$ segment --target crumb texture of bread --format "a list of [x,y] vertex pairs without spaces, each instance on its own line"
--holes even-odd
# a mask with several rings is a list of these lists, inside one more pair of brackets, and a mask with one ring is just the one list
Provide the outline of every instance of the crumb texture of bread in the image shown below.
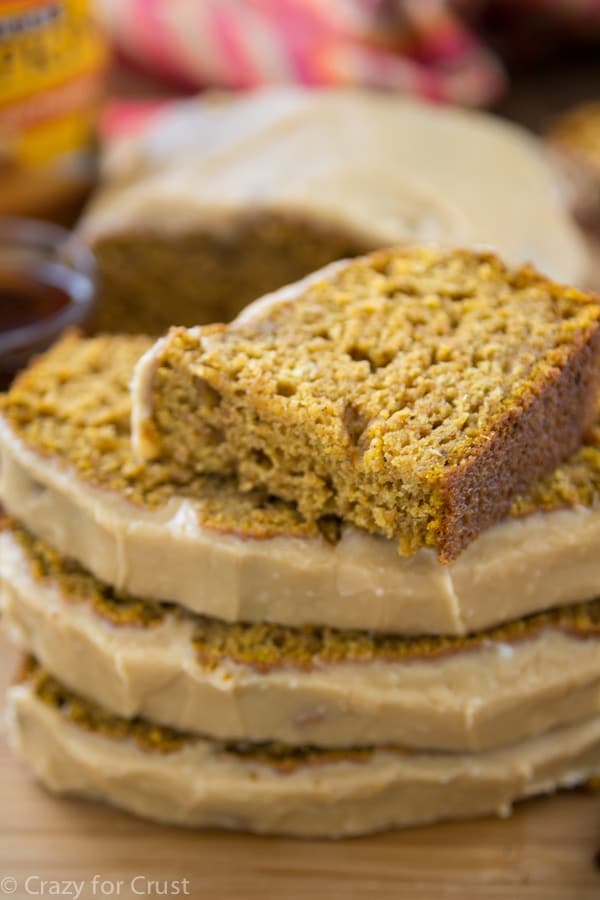
[[483,530],[508,512],[515,498],[577,449],[595,417],[600,363],[600,307],[596,297],[551,282],[529,267],[509,270],[491,253],[404,248],[382,251],[354,260],[282,297],[259,303],[233,325],[173,330],[154,359],[149,388],[150,414],[140,417],[136,438],[154,460],[191,473],[236,478],[242,491],[260,489],[295,504],[307,520],[332,515],[372,532],[399,539],[401,552],[410,553],[423,546],[436,547],[441,560],[450,561]]
[[176,235],[150,233],[141,229],[108,235],[98,239],[93,248],[99,262],[101,291],[95,324],[97,331],[160,334],[174,324],[187,325],[230,320],[245,306],[257,297],[298,279],[336,259],[355,256],[372,248],[373,242],[316,221],[312,222],[278,212],[258,212],[246,217],[240,215],[236,224],[228,233],[199,229]]
[[[342,524],[334,516],[312,521],[302,516],[294,504],[277,499],[263,491],[239,492],[235,480],[194,475],[171,460],[142,463],[132,453],[130,435],[131,402],[129,388],[135,364],[152,343],[149,338],[115,335],[84,339],[70,333],[20,375],[9,392],[0,397],[0,414],[14,433],[33,449],[59,464],[73,467],[74,475],[90,485],[119,494],[133,504],[155,509],[178,495],[195,501],[200,524],[219,531],[257,538],[287,535],[302,537],[322,537],[335,544]],[[518,517],[532,513],[576,506],[593,507],[600,499],[600,424],[589,430],[586,442],[549,474],[542,477],[514,501],[509,514]]]
[[86,339],[71,332],[34,362],[16,380],[8,393],[0,396],[0,414],[18,436],[38,452],[59,464],[71,466],[79,477],[89,484],[116,493],[136,505],[155,508],[178,496],[194,500],[200,524],[227,533],[240,533],[247,537],[263,538],[282,533],[300,536],[324,536],[330,540],[335,534],[335,523],[308,521],[291,505],[270,497],[261,491],[241,494],[232,480],[192,475],[181,467],[156,462],[143,464],[132,453],[130,435],[131,403],[129,388],[135,363],[152,344],[148,337],[109,335]]

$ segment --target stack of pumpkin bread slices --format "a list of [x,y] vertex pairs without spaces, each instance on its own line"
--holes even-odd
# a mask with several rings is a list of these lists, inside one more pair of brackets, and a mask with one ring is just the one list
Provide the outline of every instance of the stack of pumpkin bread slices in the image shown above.
[[54,791],[97,798],[159,821],[294,835],[338,837],[437,820],[509,812],[514,800],[585,782],[600,773],[600,303],[596,297],[550,282],[529,267],[510,271],[492,254],[403,247],[336,264],[248,306],[232,324],[173,330],[155,343],[141,336],[66,337],[24,371],[0,402],[0,496],[7,514],[0,533],[0,573],[4,619],[28,656],[6,699],[12,743],[42,783]]

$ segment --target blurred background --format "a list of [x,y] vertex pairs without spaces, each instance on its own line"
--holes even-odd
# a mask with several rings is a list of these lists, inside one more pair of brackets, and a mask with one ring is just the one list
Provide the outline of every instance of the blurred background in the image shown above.
[[[430,102],[491,109],[543,133],[556,117],[575,104],[600,97],[600,0],[62,0],[0,0],[0,212],[30,213],[72,222],[77,216],[95,174],[96,137],[109,140],[116,134],[139,127],[165,102],[212,87],[244,90],[267,83],[295,82],[308,86],[362,86],[414,96]],[[42,165],[62,158],[65,184],[46,183]],[[95,32],[94,17],[102,27],[101,35]],[[79,144],[87,148],[79,156],[74,152]]]
[[[106,186],[114,147],[125,141],[143,141],[159,121],[168,136],[175,120],[161,117],[171,104],[214,90],[243,94],[265,85],[295,84],[314,92],[322,88],[360,88],[433,106],[474,108],[519,123],[535,135],[556,168],[556,185],[568,214],[577,220],[589,250],[590,283],[600,285],[598,227],[600,219],[600,0],[0,0],[0,216],[52,221],[70,229],[76,227],[83,209]],[[70,249],[67,283],[56,276],[58,234],[19,226],[18,236],[6,221],[0,225],[0,366],[12,370],[66,325],[84,321],[89,302],[82,302],[68,320],[63,317],[39,339],[20,348],[1,337],[2,333],[61,311],[60,291],[36,291],[33,281],[14,271],[14,260],[43,258],[44,272],[53,272],[53,287],[73,289],[72,271],[88,280],[87,295],[97,287],[85,247]],[[191,121],[188,142],[201,155],[212,126]],[[128,330],[158,330],[135,308],[127,323]],[[156,276],[169,286],[174,282],[166,270]],[[118,258],[122,273],[127,267],[127,254]],[[154,135],[146,153],[160,145]],[[256,281],[257,291],[270,281]],[[440,145],[439,166],[445,165]]]
[[[595,0],[327,0],[177,0],[100,0],[95,4],[117,51],[117,75],[112,82],[116,90],[127,90],[126,70],[131,76],[133,66],[153,76],[156,90],[160,80],[191,91],[210,85],[241,89],[269,82],[295,81],[306,85],[358,85],[415,95],[426,100],[517,111],[519,104],[510,100],[513,93],[527,94],[531,81],[543,91],[544,79],[550,79],[543,101],[549,115],[557,113],[566,102],[598,95],[598,58],[600,34],[600,4]],[[141,77],[128,85],[135,92],[144,84]]]

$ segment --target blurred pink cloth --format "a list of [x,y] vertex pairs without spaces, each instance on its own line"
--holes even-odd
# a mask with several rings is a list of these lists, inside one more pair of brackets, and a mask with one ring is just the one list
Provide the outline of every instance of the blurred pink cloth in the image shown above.
[[492,103],[505,88],[505,74],[501,62],[475,29],[491,15],[504,36],[514,30],[521,48],[529,33],[537,43],[540,31],[556,25],[582,34],[600,28],[600,0],[95,0],[100,14],[119,50],[134,61],[182,85],[192,87],[219,86],[239,88],[289,81],[312,85],[357,85],[395,90],[431,100],[477,106]]

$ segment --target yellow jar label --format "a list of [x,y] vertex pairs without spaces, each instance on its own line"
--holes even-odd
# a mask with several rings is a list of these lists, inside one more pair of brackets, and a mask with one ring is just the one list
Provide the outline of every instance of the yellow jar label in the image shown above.
[[16,165],[20,168],[42,164],[86,146],[92,137],[101,90],[102,76],[107,56],[106,45],[91,13],[89,0],[0,0],[0,167]]

